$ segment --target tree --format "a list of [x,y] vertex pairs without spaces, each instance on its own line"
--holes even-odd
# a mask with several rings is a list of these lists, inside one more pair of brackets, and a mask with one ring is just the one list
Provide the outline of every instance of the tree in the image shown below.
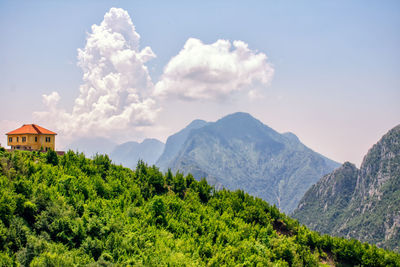
[[157,225],[165,225],[166,223],[166,207],[162,199],[158,197],[155,197],[153,201],[151,206],[152,214],[152,219],[155,223]]
[[50,150],[47,151],[46,155],[46,159],[47,163],[52,164],[54,166],[58,165],[58,157],[56,152],[50,149]]
[[186,187],[189,188],[190,188],[192,184],[194,184],[196,180],[194,179],[193,175],[189,173],[186,177],[185,179],[186,181]]
[[166,183],[168,185],[172,185],[173,181],[173,176],[172,172],[170,168],[169,167],[165,177]]
[[198,184],[198,190],[199,196],[201,200],[203,203],[207,203],[208,201],[211,197],[211,192],[212,188],[207,182],[205,178],[202,178]]
[[185,180],[183,174],[178,171],[175,176],[173,182],[173,190],[179,197],[183,198],[185,189],[186,189]]
[[165,191],[164,184],[164,178],[162,174],[157,168],[157,167],[154,166],[150,168],[149,173],[149,184],[154,190],[156,194],[160,194],[164,192]]

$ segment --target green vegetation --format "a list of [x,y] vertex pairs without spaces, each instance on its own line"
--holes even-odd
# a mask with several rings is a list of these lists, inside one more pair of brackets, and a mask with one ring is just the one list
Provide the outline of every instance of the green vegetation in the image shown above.
[[103,266],[117,265],[148,266],[166,265],[173,266],[324,266],[336,263],[351,265],[378,266],[400,266],[400,255],[357,241],[321,235],[306,228],[260,199],[252,197],[242,191],[231,192],[226,190],[216,191],[204,180],[197,181],[190,175],[185,176],[179,172],[174,175],[170,172],[163,174],[158,169],[139,162],[135,171],[112,164],[108,156],[98,155],[88,160],[84,155],[69,151],[64,156],[54,157],[54,153],[41,154],[34,152],[0,152],[0,266],[70,266],[74,265]]
[[[355,165],[348,162],[345,162],[342,166],[331,173],[325,176],[316,184],[311,187],[306,193],[299,204],[299,206],[291,215],[292,217],[297,219],[302,223],[306,225],[311,229],[326,234],[333,234],[327,229],[331,229],[343,227],[345,221],[349,220],[349,214],[344,214],[343,210],[349,205],[356,186],[358,172],[359,172]],[[340,220],[341,224],[336,223]]]
[[272,204],[276,204],[278,208],[286,213],[292,212],[297,206],[306,191],[324,175],[330,172],[341,165],[307,148],[294,134],[289,133],[281,134],[254,118],[250,114],[238,112],[224,117],[217,121],[212,123],[196,120],[183,130],[168,138],[164,151],[156,164],[165,172],[169,167],[174,171],[180,171],[191,174],[198,178],[206,177],[208,182],[218,189],[225,188],[232,190],[241,189]]

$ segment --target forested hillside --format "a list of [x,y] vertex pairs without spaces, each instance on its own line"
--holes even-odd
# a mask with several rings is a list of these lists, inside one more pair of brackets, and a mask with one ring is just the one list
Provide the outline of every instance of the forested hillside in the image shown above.
[[108,156],[98,155],[91,159],[71,151],[58,158],[53,151],[43,155],[35,152],[6,152],[2,150],[0,154],[0,266],[11,266],[19,264],[25,266],[109,266],[113,264],[143,266],[171,265],[176,266],[310,266],[342,264],[372,266],[400,266],[400,255],[358,241],[335,238],[308,230],[264,201],[239,191],[231,192],[226,190],[216,191],[204,180],[197,181],[190,175],[162,173],[155,167],[150,167],[140,161],[135,171],[112,164]]

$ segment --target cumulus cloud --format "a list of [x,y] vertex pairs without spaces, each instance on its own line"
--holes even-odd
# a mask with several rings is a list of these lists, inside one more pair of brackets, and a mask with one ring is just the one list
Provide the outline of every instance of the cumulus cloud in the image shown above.
[[82,69],[83,75],[79,93],[71,109],[66,110],[59,107],[59,103],[61,98],[57,91],[41,97],[47,110],[33,113],[36,122],[40,123],[56,131],[66,140],[85,136],[118,137],[142,136],[144,130],[153,125],[160,110],[161,99],[168,97],[178,98],[186,100],[216,100],[227,99],[235,93],[247,94],[249,98],[259,97],[262,91],[271,81],[274,71],[265,54],[249,49],[247,44],[241,41],[235,41],[219,40],[211,44],[205,44],[194,38],[189,38],[180,52],[168,62],[159,81],[154,85],[150,76],[146,63],[156,57],[154,53],[150,47],[140,48],[140,36],[137,32],[127,11],[119,8],[111,8],[104,16],[103,21],[98,25],[94,24],[88,34],[85,47],[78,50],[78,66]]
[[88,35],[86,44],[83,49],[78,49],[78,66],[83,70],[83,83],[80,87],[80,92],[70,113],[57,107],[60,97],[56,91],[48,95],[43,95],[43,103],[48,107],[47,111],[34,113],[35,118],[39,121],[46,121],[47,125],[51,125],[64,134],[70,134],[75,136],[91,134],[102,136],[107,136],[118,130],[126,130],[152,124],[159,110],[151,96],[154,86],[150,77],[145,63],[156,57],[150,47],[139,50],[140,35],[137,33],[128,12],[119,8],[111,8],[105,15],[100,25],[93,25]]
[[55,109],[60,99],[60,97],[58,93],[56,92],[52,92],[52,93],[48,95],[44,95],[42,96],[43,100],[43,102],[46,106],[50,107],[50,109]]
[[266,54],[249,49],[247,44],[242,41],[235,41],[232,43],[227,40],[219,40],[212,44],[204,44],[200,40],[193,38],[188,39],[183,48],[176,56],[171,59],[164,69],[163,75],[155,87],[155,96],[169,97],[172,96],[187,100],[214,100],[225,99],[236,92],[246,92],[250,97],[254,97],[258,91],[268,85],[273,77],[274,71],[273,67],[268,63]]

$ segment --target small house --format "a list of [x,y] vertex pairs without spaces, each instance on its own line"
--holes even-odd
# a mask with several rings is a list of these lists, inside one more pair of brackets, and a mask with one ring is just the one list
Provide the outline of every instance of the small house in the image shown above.
[[54,151],[55,149],[55,137],[57,134],[38,125],[34,124],[24,124],[23,126],[17,129],[7,133],[7,142],[8,146],[10,146],[13,151],[15,149],[20,150],[44,150],[46,151],[50,149]]

